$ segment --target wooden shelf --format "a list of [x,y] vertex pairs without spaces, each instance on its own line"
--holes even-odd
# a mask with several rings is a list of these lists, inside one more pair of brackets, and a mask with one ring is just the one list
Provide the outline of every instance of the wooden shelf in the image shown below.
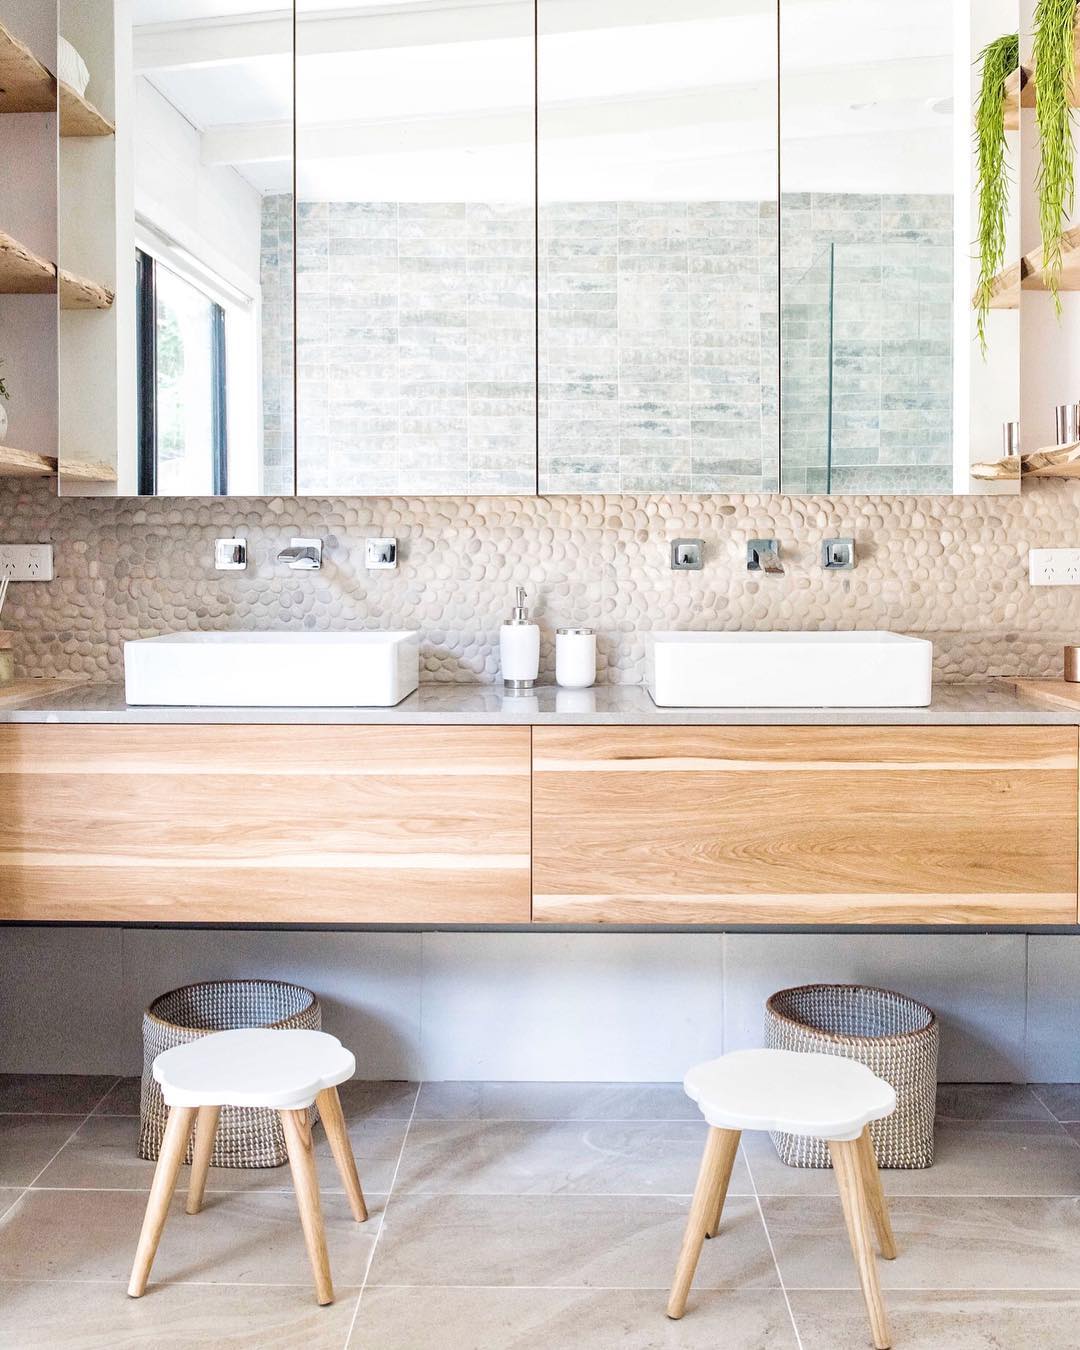
[[68,84],[57,80],[26,46],[0,24],[0,113],[56,112],[59,99],[59,127],[61,137],[97,137],[114,135],[114,125],[91,103]]
[[[1046,290],[1046,272],[1042,265],[1042,250],[1040,246],[1021,258],[1020,262],[999,273],[992,284],[993,294],[990,309],[1015,309],[1019,307],[1021,290]],[[1080,226],[1064,232],[1062,240],[1062,269],[1059,285],[1060,292],[1080,291]]]
[[[9,235],[0,232],[0,294],[52,294],[57,292],[57,268],[53,263],[34,253]],[[60,307],[65,310],[110,309],[114,299],[114,293],[104,285],[76,275],[65,269],[59,269]]]
[[[1020,112],[1022,108],[1034,109],[1036,105],[1037,74],[1035,64],[1023,65],[1007,79],[1005,98],[1005,129],[1017,129],[1020,124]],[[1080,19],[1074,32],[1074,78],[1069,97],[1070,107],[1080,107]]]
[[57,459],[0,445],[0,477],[15,477],[42,478],[56,476]]
[[1080,442],[1058,447],[1049,447],[1027,454],[972,465],[971,474],[978,481],[1000,482],[1031,478],[1080,479]]
[[60,136],[67,138],[105,137],[114,135],[116,127],[98,109],[66,82],[59,81],[59,116]]
[[56,112],[56,82],[53,76],[25,45],[17,39],[0,24],[0,113]]
[[117,474],[115,466],[104,462],[85,461],[66,459],[60,459],[59,464],[59,476],[64,482],[108,483],[117,481]]
[[[0,478],[55,478],[58,472],[58,462],[56,457],[40,455],[10,447],[0,446]],[[69,460],[59,461],[59,476],[69,482],[105,483],[117,481],[116,468],[112,465],[101,462]]]
[[113,291],[101,284],[74,274],[65,269],[59,269],[60,308],[64,310],[108,310],[112,305],[115,297]]

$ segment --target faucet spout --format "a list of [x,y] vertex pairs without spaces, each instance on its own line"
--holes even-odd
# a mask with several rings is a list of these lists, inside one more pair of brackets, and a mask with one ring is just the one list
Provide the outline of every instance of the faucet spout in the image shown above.
[[768,575],[777,576],[786,574],[780,559],[780,545],[776,539],[753,539],[747,543],[747,571],[762,571]]
[[320,570],[322,562],[322,540],[301,539],[293,538],[289,547],[280,550],[276,556],[276,562],[287,563],[291,570]]

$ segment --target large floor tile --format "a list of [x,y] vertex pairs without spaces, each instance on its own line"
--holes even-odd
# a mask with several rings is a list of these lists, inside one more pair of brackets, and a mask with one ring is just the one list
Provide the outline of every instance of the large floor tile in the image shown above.
[[514,1082],[442,1082],[422,1084],[416,1108],[416,1119],[559,1120],[700,1120],[700,1110],[687,1096],[681,1084]]
[[0,1114],[0,1186],[25,1186],[30,1184],[54,1157],[80,1125],[83,1116]]
[[677,1323],[665,1318],[663,1290],[414,1289],[368,1287],[363,1296],[349,1350],[526,1350],[571,1347],[575,1350],[714,1350],[794,1350],[796,1341],[785,1301],[780,1290],[693,1291],[686,1316]]
[[[40,1188],[122,1188],[149,1189],[156,1165],[137,1156],[139,1121],[136,1117],[94,1115],[87,1119],[35,1183]],[[376,1194],[390,1190],[406,1129],[405,1121],[370,1119],[348,1126],[362,1184]],[[212,1167],[208,1175],[207,1192],[248,1191],[293,1191],[290,1167],[283,1167],[248,1169]],[[324,1193],[340,1192],[343,1188],[323,1130],[315,1126],[315,1150],[320,1187]],[[182,1168],[177,1181],[178,1190],[188,1187],[188,1169]]]
[[353,1079],[340,1085],[338,1090],[344,1113],[349,1122],[367,1118],[408,1120],[413,1113],[420,1085],[414,1082]]
[[[183,1213],[183,1195],[175,1196],[152,1273],[152,1285],[172,1281],[219,1283],[308,1285],[310,1273],[294,1198],[284,1193],[209,1195],[204,1211],[195,1217]],[[0,1223],[0,1280],[127,1280],[146,1203],[145,1193],[128,1191],[41,1191],[26,1192]],[[362,1283],[383,1208],[379,1197],[371,1197],[372,1218],[361,1226],[352,1221],[344,1195],[327,1195],[322,1199],[334,1283],[342,1289]]]
[[[708,1129],[703,1122],[424,1122],[414,1121],[405,1144],[395,1191],[440,1194],[669,1194],[690,1195],[694,1188]],[[732,1194],[752,1194],[748,1174],[740,1158],[732,1179]]]
[[[1080,1350],[1080,1293],[1032,1293],[1011,1289],[1004,1292],[915,1292],[898,1290],[890,1293],[886,1301],[894,1344],[904,1350]],[[865,1307],[861,1295],[853,1291],[791,1291],[792,1307],[804,1350],[864,1350],[869,1344]]]
[[[671,1280],[687,1215],[687,1201],[681,1198],[556,1196],[546,1200],[535,1197],[394,1196],[389,1205],[370,1277],[373,1284],[640,1288],[665,1289]],[[722,1239],[707,1244],[698,1269],[697,1286],[702,1289],[775,1286],[778,1278],[755,1201],[733,1196],[727,1208]]]
[[141,1350],[164,1346],[185,1350],[263,1350],[267,1347],[302,1347],[306,1350],[341,1350],[355,1312],[356,1290],[340,1291],[335,1305],[320,1308],[305,1289],[219,1285],[169,1285],[152,1287],[142,1299],[132,1300],[118,1283],[15,1282],[4,1285],[0,1293],[0,1346],[5,1350]]
[[1080,1122],[1080,1084],[1072,1083],[1033,1084],[1031,1091],[1058,1121],[1073,1123]]
[[116,1081],[115,1076],[56,1074],[0,1074],[0,1112],[32,1113],[87,1114],[99,1103]]
[[1080,1148],[1063,1127],[1054,1122],[984,1121],[967,1123],[939,1122],[936,1132],[934,1165],[930,1168],[915,1170],[887,1170],[882,1173],[884,1188],[888,1196],[920,1195],[929,1196],[1074,1196],[1080,1194]]
[[23,1188],[17,1187],[0,1187],[0,1218],[14,1206],[23,1193]]
[[997,1083],[971,1084],[939,1084],[937,1099],[937,1117],[942,1120],[1015,1120],[1036,1121],[1054,1119],[1052,1113],[1031,1087],[1017,1084]]
[[141,1093],[141,1076],[129,1076],[120,1078],[95,1109],[95,1114],[124,1115],[139,1115],[141,1107],[140,1103]]
[[[878,1263],[884,1288],[931,1289],[1080,1289],[1080,1202],[1073,1198],[968,1198],[959,1204],[955,1198],[898,1197],[890,1205],[899,1254],[895,1261]],[[858,1287],[852,1258],[838,1200],[763,1198],[761,1204],[786,1288],[842,1289]]]

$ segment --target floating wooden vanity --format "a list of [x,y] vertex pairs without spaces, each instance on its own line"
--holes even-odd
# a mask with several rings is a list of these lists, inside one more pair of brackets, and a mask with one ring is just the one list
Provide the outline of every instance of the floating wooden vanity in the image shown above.
[[424,925],[1072,925],[1077,922],[1078,730],[1075,725],[906,726],[404,725],[89,725],[8,722],[0,726],[0,919],[20,921]]

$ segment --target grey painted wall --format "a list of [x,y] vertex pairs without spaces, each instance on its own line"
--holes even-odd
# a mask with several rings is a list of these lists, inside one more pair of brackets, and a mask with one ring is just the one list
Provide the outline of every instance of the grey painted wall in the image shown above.
[[257,974],[296,980],[316,990],[324,1004],[324,1024],[355,1050],[359,1077],[643,1081],[679,1079],[691,1064],[730,1049],[760,1044],[763,1002],[774,990],[805,981],[862,982],[901,989],[929,1003],[942,1017],[941,1079],[955,1081],[1080,1081],[1080,938],[992,935],[573,934],[393,933],[272,933],[9,927],[0,946],[0,1072],[138,1073],[141,1066],[140,1012],[153,996],[188,980]]

